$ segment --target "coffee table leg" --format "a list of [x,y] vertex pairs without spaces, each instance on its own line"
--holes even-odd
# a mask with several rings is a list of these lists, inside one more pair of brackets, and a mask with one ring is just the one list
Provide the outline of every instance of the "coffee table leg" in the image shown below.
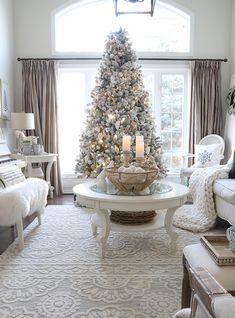
[[170,245],[172,249],[175,249],[176,247],[176,243],[178,235],[177,233],[173,231],[172,222],[173,217],[175,210],[176,212],[177,206],[175,209],[175,207],[173,208],[168,208],[168,209],[165,216],[165,227],[166,231],[169,236],[171,240]]
[[[93,235],[97,235],[96,238],[96,239],[99,244],[99,253],[100,257],[104,258],[105,253],[105,249],[106,243],[107,242],[110,231],[110,221],[109,214],[108,210],[103,210],[97,209],[95,216],[92,219],[91,226]],[[97,231],[98,227],[100,228],[100,232]]]

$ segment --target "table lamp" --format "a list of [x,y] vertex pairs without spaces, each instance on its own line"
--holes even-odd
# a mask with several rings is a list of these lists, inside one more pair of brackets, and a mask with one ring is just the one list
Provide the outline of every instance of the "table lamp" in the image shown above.
[[15,134],[16,136],[17,141],[17,145],[16,152],[21,152],[21,148],[23,139],[22,136],[24,136],[25,130],[33,130],[35,129],[34,118],[34,114],[32,113],[20,113],[14,112],[12,113],[11,114],[11,119],[10,126],[11,128],[16,130]]

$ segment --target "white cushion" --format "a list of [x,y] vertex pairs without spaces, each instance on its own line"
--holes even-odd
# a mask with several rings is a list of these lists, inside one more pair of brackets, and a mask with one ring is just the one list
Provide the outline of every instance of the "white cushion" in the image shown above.
[[0,167],[0,182],[1,186],[4,185],[4,187],[7,187],[21,182],[25,180],[25,177],[21,170],[21,169],[14,165],[10,165],[12,166],[6,166]]
[[202,244],[198,243],[200,244],[195,244],[186,246],[183,251],[183,253],[185,256],[191,268],[192,267],[203,267],[207,269],[212,275],[226,290],[231,291],[235,290],[235,266],[218,266],[212,258],[208,251],[206,249]]
[[220,197],[216,195],[215,198],[215,203],[217,215],[221,218],[228,221],[230,224],[235,225],[235,205],[227,202]]
[[213,192],[220,197],[225,200],[225,201],[235,205],[235,180],[233,179],[217,179],[214,183],[213,188]]
[[213,302],[212,305],[213,310],[215,314],[216,318],[234,318],[235,316],[235,298],[231,296],[224,296],[222,297],[216,297]]
[[222,145],[220,144],[202,145],[196,144],[195,147],[195,162],[194,167],[196,168],[203,167],[207,167],[217,165],[220,163],[221,159],[221,149]]

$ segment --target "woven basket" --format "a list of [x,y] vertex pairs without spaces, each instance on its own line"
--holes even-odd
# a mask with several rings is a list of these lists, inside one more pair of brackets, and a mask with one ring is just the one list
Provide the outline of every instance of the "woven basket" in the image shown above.
[[147,169],[143,172],[137,172],[139,173],[133,172],[134,173],[124,172],[120,172],[118,171],[118,167],[114,167],[110,168],[105,169],[107,177],[111,182],[119,191],[124,192],[138,192],[143,190],[149,186],[157,177],[159,174],[159,170],[157,169]]
[[135,212],[131,211],[116,211],[112,210],[111,213],[110,217],[111,221],[118,223],[125,224],[142,224],[150,222],[156,216],[156,212],[154,210],[148,211]]

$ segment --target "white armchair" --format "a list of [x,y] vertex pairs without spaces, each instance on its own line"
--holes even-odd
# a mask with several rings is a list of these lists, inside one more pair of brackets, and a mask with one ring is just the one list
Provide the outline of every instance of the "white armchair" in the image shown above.
[[224,289],[205,268],[190,268],[190,276],[191,286],[193,293],[191,303],[191,307],[186,309],[182,309],[175,314],[173,318],[234,318],[235,314],[235,298]]
[[[183,156],[183,167],[180,171],[180,175],[181,183],[184,184],[186,179],[188,179],[197,168],[203,168],[211,166],[219,165],[224,157],[225,144],[223,139],[220,135],[212,134],[207,136],[206,136],[199,141],[198,145],[195,145],[195,154],[187,154]],[[188,160],[191,158],[195,158],[195,162],[190,168],[188,165]]]

